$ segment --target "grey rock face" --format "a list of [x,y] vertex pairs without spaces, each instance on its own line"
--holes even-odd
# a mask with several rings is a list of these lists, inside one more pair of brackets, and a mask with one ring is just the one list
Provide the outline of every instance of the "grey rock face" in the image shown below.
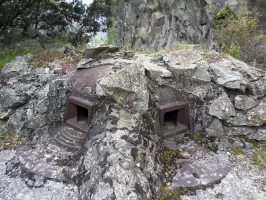
[[99,83],[104,90],[106,94],[112,97],[118,104],[128,107],[132,107],[134,111],[132,112],[139,112],[141,113],[148,110],[149,95],[146,87],[145,70],[137,64],[133,64],[125,68],[100,80]]
[[217,155],[206,155],[205,159],[200,159],[188,164],[184,164],[178,171],[177,175],[173,178],[173,185],[182,188],[195,188],[208,185],[209,184],[213,184],[219,181],[229,173],[231,167],[230,164],[229,157],[226,155],[221,156]]
[[206,131],[208,134],[208,135],[216,137],[224,137],[223,125],[222,124],[220,121],[221,120],[215,119],[212,123],[209,128],[206,129]]
[[139,1],[131,0],[127,2],[121,1],[119,9],[117,9],[118,29],[118,44],[127,48],[146,49],[152,49],[173,48],[182,42],[195,44],[202,43],[209,44],[212,39],[212,35],[208,16],[205,10],[206,3],[204,0],[186,1],[180,0],[176,1],[158,0],[154,1],[150,0],[146,1],[141,0]]
[[250,110],[248,110],[245,114],[241,113],[237,113],[235,117],[232,118],[227,120],[227,122],[234,126],[261,126],[265,124],[266,122],[266,118],[265,114],[266,110],[266,104],[262,102],[257,106],[255,107]]
[[218,117],[220,119],[227,119],[231,117],[236,115],[236,113],[233,105],[230,100],[226,94],[227,93],[223,93],[222,95],[213,101],[209,107],[209,113],[210,115]]
[[259,141],[266,141],[266,129],[264,128],[259,128],[255,134],[254,132],[251,136],[251,140],[252,139]]
[[248,89],[252,96],[253,95],[258,97],[262,97],[266,95],[266,77],[263,77],[263,78],[257,81],[253,82],[248,85]]
[[258,103],[254,98],[243,95],[239,95],[235,97],[235,105],[234,103],[235,108],[242,110],[247,110],[252,108],[256,106],[257,104],[258,106]]
[[27,71],[29,66],[29,62],[32,58],[32,55],[30,54],[26,54],[28,55],[22,56],[17,57],[14,61],[11,62],[6,64],[2,70],[1,69],[2,74],[9,76],[9,77],[18,75]]
[[229,136],[247,135],[251,135],[251,134],[256,132],[256,130],[252,128],[244,127],[224,127],[224,129],[225,133]]
[[209,64],[211,69],[215,75],[215,81],[220,85],[230,89],[237,89],[243,91],[245,90],[245,87],[246,83],[244,79],[242,74],[236,71],[233,71],[232,68],[232,64],[231,62],[227,60],[223,60],[223,61],[216,63]]
[[[149,126],[145,126],[146,123],[140,114],[131,114],[125,111],[122,107],[117,104],[106,105],[102,104],[97,108],[96,115],[92,123],[92,127],[87,134],[93,136],[85,144],[87,150],[84,156],[84,167],[85,171],[84,180],[80,188],[80,193],[81,199],[101,200],[114,198],[119,199],[150,199],[152,196],[152,191],[158,189],[161,183],[158,179],[158,164],[155,160],[156,153],[158,148],[154,142],[158,139],[156,135],[153,135],[152,139],[145,138],[139,131],[153,131],[152,121],[148,121]],[[99,130],[95,136],[95,129]]]
[[31,180],[26,178],[24,180],[18,177],[14,177],[12,178],[6,174],[5,174],[7,166],[7,162],[12,159],[15,155],[15,151],[8,150],[0,152],[1,159],[0,164],[0,199],[9,200],[13,199],[14,200],[30,200],[34,199],[47,200],[53,199],[56,200],[60,200],[64,199],[67,200],[71,200],[78,199],[78,188],[73,185],[66,185],[62,183],[50,180],[43,181],[41,177],[31,175],[31,177],[35,177]]
[[150,62],[151,61],[143,61],[143,65],[145,69],[146,70],[147,70],[149,74],[148,76],[151,76],[151,79],[156,81],[159,85],[162,85],[170,82],[171,81],[173,76],[171,72],[164,67],[158,65]]
[[177,89],[181,89],[200,98],[204,98],[207,94],[207,93],[210,88],[210,82],[211,80],[209,72],[208,73],[209,66],[207,62],[202,61],[202,56],[198,52],[191,50],[182,50],[177,52],[172,52],[164,56],[163,59],[167,66],[168,70],[172,72],[175,78],[173,82],[172,87]]
[[28,68],[31,55],[27,55],[22,57],[18,57],[13,61],[5,65],[2,72],[7,78],[5,85],[0,85],[0,119],[6,120],[5,126],[0,131],[6,134],[16,133],[26,138],[34,136],[41,129],[48,129],[49,124],[61,120],[64,112],[64,107],[66,100],[66,88],[65,86],[66,78],[57,78],[62,75],[62,70],[45,68],[40,68],[32,70]]

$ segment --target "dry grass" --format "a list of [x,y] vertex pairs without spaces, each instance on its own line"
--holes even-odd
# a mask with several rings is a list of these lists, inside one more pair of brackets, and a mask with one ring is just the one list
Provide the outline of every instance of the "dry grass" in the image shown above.
[[19,146],[23,144],[23,142],[21,138],[21,137],[16,134],[6,135],[4,135],[0,133],[0,151],[11,149],[15,149]]

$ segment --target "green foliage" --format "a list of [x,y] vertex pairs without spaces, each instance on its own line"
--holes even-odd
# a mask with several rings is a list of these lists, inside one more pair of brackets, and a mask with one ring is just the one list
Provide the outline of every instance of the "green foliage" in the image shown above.
[[19,135],[13,133],[6,135],[0,133],[0,151],[4,150],[17,148],[17,147],[23,143],[23,141]]
[[176,50],[193,49],[197,46],[196,45],[184,43],[181,43],[177,45],[175,49]]
[[266,147],[262,147],[264,148],[261,148],[257,151],[259,156],[262,157],[260,158],[266,162]]
[[231,9],[229,5],[230,4],[226,4],[226,6],[219,12],[214,13],[214,18],[213,16],[214,21],[214,25],[217,26],[222,25],[224,20],[228,20],[226,19],[235,17],[235,15],[233,11]]
[[245,151],[242,149],[234,145],[234,146],[231,147],[231,150],[237,155],[245,155]]
[[[63,33],[67,34],[68,40],[74,44],[79,44],[85,41],[88,41],[91,36],[102,30],[106,30],[109,22],[109,16],[111,16],[111,7],[114,3],[113,0],[107,0],[95,1],[89,6],[85,5],[81,0],[72,0],[68,1],[54,0],[53,1],[49,0],[0,0],[0,37],[4,38],[7,37],[12,30],[21,31],[23,35],[27,35],[31,37],[38,37],[40,34],[40,30],[46,31],[48,36],[55,37]],[[73,31],[68,28],[73,26],[75,22],[75,30]]]
[[152,12],[158,12],[159,11],[159,7],[154,7],[152,10]]
[[119,21],[115,20],[115,18],[112,18],[111,21],[111,25],[108,30],[107,43],[110,44],[114,45],[116,42],[118,38],[117,37],[117,30],[118,22]]
[[4,67],[4,65],[10,62],[16,58],[18,56],[23,56],[29,53],[33,55],[33,62],[32,64],[36,66],[43,66],[43,60],[49,62],[56,58],[64,56],[62,55],[64,54],[56,49],[52,49],[46,50],[38,48],[10,48],[0,53],[0,69]]
[[222,43],[222,47],[221,47],[223,52],[232,56],[236,58],[239,58],[240,56],[241,50],[240,46],[233,43],[232,42],[229,46],[226,44]]
[[258,141],[256,140],[251,139],[244,135],[240,136],[240,138],[244,140],[244,141],[252,144],[254,148],[258,148],[256,149],[260,148],[260,145]]
[[198,142],[203,142],[203,141],[205,138],[205,136],[199,133],[193,133],[192,135],[192,139]]
[[261,33],[257,30],[260,15],[256,9],[249,10],[243,9],[236,13],[233,12],[227,4],[224,9],[214,15],[214,30],[216,38],[220,45],[223,52],[232,56],[240,59],[246,62],[252,62],[255,60],[259,62],[264,60],[266,53],[266,36]]
[[39,53],[40,49],[34,48],[18,48],[14,49],[9,49],[0,53],[0,69],[6,64],[9,62],[10,62],[16,58],[18,56],[22,56],[28,54],[28,53],[35,54]]
[[265,169],[266,169],[266,147],[262,147],[260,148],[256,148],[253,153],[252,155],[252,159],[254,163],[255,164],[259,166],[260,168]]
[[1,132],[0,134],[0,140],[4,140],[5,138],[5,137]]
[[181,154],[177,151],[167,150],[169,151],[164,151],[160,154],[159,158],[162,163],[166,165],[171,165],[175,159],[179,157],[180,155]]
[[178,190],[171,190],[165,187],[161,187],[160,190],[159,194],[154,198],[152,199],[157,200],[181,200],[180,194]]

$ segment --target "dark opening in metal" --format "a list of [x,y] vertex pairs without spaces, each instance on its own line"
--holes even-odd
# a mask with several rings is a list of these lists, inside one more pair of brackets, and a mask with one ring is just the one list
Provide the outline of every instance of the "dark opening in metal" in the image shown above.
[[176,128],[177,124],[178,114],[178,110],[173,110],[175,111],[166,112],[164,115],[164,121],[163,123],[164,129],[172,129]]
[[72,127],[78,130],[86,133],[88,130],[90,122],[92,118],[94,105],[93,103],[77,97],[70,96],[69,98],[68,98],[66,111],[65,116],[65,122]]
[[89,123],[88,122],[88,109],[78,106],[77,107],[77,122],[82,125],[85,124]]
[[185,102],[175,102],[173,103],[167,103],[162,105],[158,105],[160,121],[160,132],[161,136],[165,138],[174,136],[174,135],[186,132],[189,128],[189,113],[188,104]]

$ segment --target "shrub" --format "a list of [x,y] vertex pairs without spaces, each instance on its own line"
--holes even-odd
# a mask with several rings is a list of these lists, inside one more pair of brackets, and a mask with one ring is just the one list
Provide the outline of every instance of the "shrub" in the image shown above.
[[236,13],[232,11],[227,4],[220,12],[214,15],[214,30],[216,38],[220,45],[222,51],[232,56],[240,59],[246,62],[251,62],[255,60],[259,63],[259,62],[263,62],[264,58],[266,55],[266,36],[261,33],[257,30],[260,15],[256,9],[249,11],[247,9],[243,9]]
[[117,37],[117,31],[118,21],[113,18],[111,18],[111,25],[108,30],[107,43],[108,44],[112,44],[112,45],[116,43],[118,38]]

